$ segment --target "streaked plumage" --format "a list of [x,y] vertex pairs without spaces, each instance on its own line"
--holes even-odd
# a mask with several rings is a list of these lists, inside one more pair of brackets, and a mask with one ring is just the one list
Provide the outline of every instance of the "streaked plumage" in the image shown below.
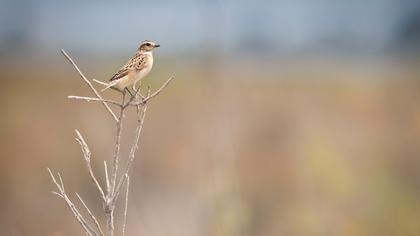
[[154,48],[161,46],[151,41],[146,40],[141,43],[137,51],[133,56],[110,80],[108,86],[104,89],[102,91],[112,87],[122,91],[129,86],[133,86],[134,90],[138,82],[148,74],[151,70],[153,66],[153,56],[152,52]]

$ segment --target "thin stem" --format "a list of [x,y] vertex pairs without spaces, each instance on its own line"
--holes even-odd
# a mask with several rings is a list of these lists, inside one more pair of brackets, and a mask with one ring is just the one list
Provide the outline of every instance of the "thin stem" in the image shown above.
[[76,194],[79,200],[85,208],[91,218],[94,222],[97,229],[99,233],[99,235],[103,236],[104,234],[102,230],[98,221],[91,211],[87,206],[83,200],[77,192],[76,193]]
[[112,100],[96,98],[89,97],[75,96],[71,95],[67,97],[70,99],[83,100],[88,102],[93,101],[105,102],[111,104],[119,106],[121,106],[121,104],[117,102]]
[[114,230],[114,222],[113,209],[109,209],[107,204],[107,206],[105,206],[105,214],[107,227],[107,231],[106,236],[113,236]]
[[127,173],[125,176],[127,180],[126,183],[126,189],[125,204],[124,215],[122,231],[122,236],[126,235],[125,234],[126,228],[127,215],[128,209],[128,202],[129,186],[129,177]]
[[131,104],[131,105],[136,106],[144,104],[151,99],[152,99],[161,93],[170,83],[175,77],[173,76],[171,76],[160,88],[151,95],[149,95],[145,98],[138,102],[132,103]]
[[[121,107],[119,116],[117,124],[116,139],[115,149],[113,161],[113,166],[111,188],[111,193],[114,193],[118,169],[120,151],[121,147],[121,140],[123,121],[125,106]],[[123,93],[122,101],[121,104],[124,104],[125,97],[125,93]]]
[[52,193],[59,196],[63,198],[73,215],[76,219],[83,229],[86,235],[90,236],[97,235],[97,233],[93,230],[92,226],[90,226],[80,213],[77,208],[69,198],[66,193],[65,190],[63,182],[60,174],[58,172],[57,174],[59,178],[60,182],[59,184],[49,168],[47,168],[47,170],[52,180],[59,192],[55,192],[53,191]]
[[78,130],[75,130],[75,131],[77,135],[76,141],[78,142],[81,147],[83,154],[86,166],[90,177],[92,181],[93,182],[100,193],[101,196],[104,203],[106,202],[106,197],[103,190],[93,172],[91,164],[91,153],[89,148],[87,144]]
[[[61,49],[62,54],[66,57],[66,58],[73,66],[77,71],[86,84],[88,84],[89,88],[93,91],[97,98],[103,100],[103,99],[96,89],[94,88],[92,84],[85,76],[81,71],[73,60],[64,50],[65,49]],[[113,118],[117,123],[118,121],[117,117],[111,109],[106,102],[102,101],[102,103],[103,105]]]
[[108,171],[107,163],[105,160],[104,162],[105,178],[106,182],[107,196],[110,192],[110,185]]
[[[108,236],[112,236],[114,231],[114,213],[115,205],[113,199],[115,188],[118,169],[119,160],[121,145],[121,140],[123,123],[124,113],[126,107],[122,106],[120,108],[120,113],[117,122],[116,140],[115,149],[113,160],[113,166],[111,184],[107,199],[105,206],[105,213],[107,224]],[[122,100],[121,104],[124,104],[125,98],[125,93],[122,93]]]
[[[127,163],[124,171],[124,175],[128,174],[134,160],[135,156],[135,154],[138,148],[138,144],[140,139],[142,130],[144,123],[145,118],[147,109],[147,103],[146,103],[143,108],[141,113],[142,114],[138,113],[138,124],[135,133],[134,141],[132,145]],[[115,196],[117,196],[118,195],[122,185],[124,184],[125,180],[126,179],[122,177],[119,182],[115,192]],[[113,200],[116,201],[116,199]]]

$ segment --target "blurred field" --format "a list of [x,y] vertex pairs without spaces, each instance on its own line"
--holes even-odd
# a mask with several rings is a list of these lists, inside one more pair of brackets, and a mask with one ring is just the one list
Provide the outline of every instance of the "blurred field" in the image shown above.
[[[128,221],[128,235],[221,235],[286,235],[290,236],[321,235],[420,235],[420,158],[420,71],[414,61],[384,62],[376,64],[342,62],[332,60],[326,63],[274,61],[254,67],[255,61],[232,63],[226,68],[215,62],[209,66],[198,61],[185,63],[173,62],[170,58],[160,64],[147,83],[156,88],[172,73],[178,77],[169,88],[151,104],[133,172]],[[102,172],[101,161],[111,158],[114,133],[113,123],[98,104],[67,100],[66,95],[89,95],[74,71],[58,54],[54,60],[27,60],[25,69],[3,61],[0,94],[0,142],[2,154],[0,169],[0,235],[80,235],[81,231],[62,201],[48,192],[54,188],[45,171],[46,166],[62,173],[68,192],[80,192],[89,204],[99,210],[100,206],[84,168],[78,146],[74,141],[74,128],[80,129],[92,149],[98,172]],[[104,80],[118,68],[117,64],[106,64],[107,57],[89,64],[90,59],[76,54],[75,58],[87,75]],[[127,131],[124,140],[129,141],[133,132]],[[126,130],[134,127],[130,118]]]

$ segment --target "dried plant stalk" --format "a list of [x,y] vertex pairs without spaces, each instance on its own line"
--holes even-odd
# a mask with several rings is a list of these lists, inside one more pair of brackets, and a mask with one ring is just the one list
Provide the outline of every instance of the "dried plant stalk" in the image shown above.
[[[129,173],[137,152],[142,129],[143,128],[148,102],[161,93],[175,77],[171,76],[160,88],[153,93],[149,89],[146,96],[142,95],[139,89],[125,102],[126,95],[123,91],[121,102],[116,101],[103,98],[92,84],[90,80],[86,78],[74,61],[64,50],[60,50],[66,59],[71,63],[78,73],[81,78],[85,82],[96,97],[67,96],[69,99],[73,99],[85,101],[93,101],[100,102],[105,108],[108,113],[116,123],[116,128],[115,145],[111,171],[109,172],[106,160],[104,161],[105,179],[105,189],[101,186],[91,166],[91,154],[89,146],[79,131],[76,129],[76,140],[81,149],[88,174],[100,196],[100,202],[102,202],[103,213],[105,217],[106,231],[103,230],[100,223],[94,214],[80,196],[77,192],[76,195],[91,221],[87,221],[75,205],[70,199],[65,190],[64,185],[60,173],[56,173],[59,178],[59,183],[48,167],[47,169],[50,176],[58,191],[51,192],[64,200],[75,218],[81,226],[84,233],[89,236],[114,236],[114,213],[122,186],[125,185],[126,189],[122,233],[124,236],[126,229],[126,222],[128,207],[129,177]],[[137,126],[135,130],[132,147],[120,177],[118,177],[121,145],[121,138],[123,130],[123,125],[125,110],[131,107],[137,108]],[[118,115],[110,108],[109,104],[114,105],[119,109]],[[92,80],[102,85],[104,83],[94,80]]]

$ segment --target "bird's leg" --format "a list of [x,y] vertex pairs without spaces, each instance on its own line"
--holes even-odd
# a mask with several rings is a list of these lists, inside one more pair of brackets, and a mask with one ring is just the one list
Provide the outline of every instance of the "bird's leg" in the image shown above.
[[138,98],[138,94],[142,99],[143,97],[140,91],[141,85],[141,81],[139,81],[139,85],[137,88],[137,80],[133,85],[132,87],[135,93],[136,94],[134,94],[136,98]]
[[124,104],[125,100],[126,92],[127,91],[123,90],[122,95],[122,103],[120,104]]
[[124,91],[120,89],[115,87],[109,87],[114,90],[122,93]]
[[124,94],[126,90],[133,98],[134,96],[128,88],[125,88],[124,90]]
[[140,117],[139,113],[140,115],[140,109],[138,105],[136,106],[137,116],[138,117]]
[[124,89],[122,90],[116,90],[118,91],[124,96],[126,94],[126,90]]
[[133,91],[136,91],[136,82],[134,82],[134,84],[132,86]]

